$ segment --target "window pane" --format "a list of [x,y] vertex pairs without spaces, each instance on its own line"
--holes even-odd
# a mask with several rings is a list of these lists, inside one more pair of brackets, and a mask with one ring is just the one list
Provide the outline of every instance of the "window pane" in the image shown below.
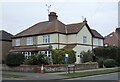
[[43,43],[50,43],[50,35],[44,35],[43,38]]
[[27,42],[26,40],[27,45],[32,45],[33,43],[33,39],[34,38],[31,37],[27,38]]
[[16,39],[16,46],[20,46],[20,39]]
[[83,36],[83,43],[87,43],[87,36]]

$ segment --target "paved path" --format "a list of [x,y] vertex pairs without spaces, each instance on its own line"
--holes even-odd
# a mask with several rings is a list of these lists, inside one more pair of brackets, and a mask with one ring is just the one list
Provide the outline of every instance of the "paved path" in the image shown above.
[[118,75],[118,73],[110,73],[108,74],[104,74],[91,76],[83,77],[77,78],[67,79],[70,80],[119,80],[120,79]]

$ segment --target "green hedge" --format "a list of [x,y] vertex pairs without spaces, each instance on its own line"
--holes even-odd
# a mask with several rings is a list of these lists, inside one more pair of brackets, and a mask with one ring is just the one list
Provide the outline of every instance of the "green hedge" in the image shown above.
[[98,59],[98,61],[100,57],[101,58],[104,60],[109,59],[114,59],[116,62],[118,67],[119,65],[120,67],[120,55],[119,57],[120,53],[120,47],[110,46],[108,47],[102,47],[96,48],[95,47],[94,52]]
[[25,58],[23,54],[19,53],[10,53],[7,55],[6,64],[9,66],[18,66],[22,64],[23,64]]
[[75,63],[76,59],[76,56],[74,51],[70,49],[56,49],[52,51],[52,54],[53,64],[65,64],[65,59],[64,61],[65,54],[68,54],[68,64],[70,64]]
[[92,54],[92,53],[89,49],[87,52],[83,51],[81,53],[82,57],[83,55],[82,59],[82,63],[88,62],[92,61],[91,62],[93,61]]
[[108,68],[113,67],[117,66],[116,65],[116,61],[113,59],[107,59],[105,60],[104,61],[104,66]]
[[37,65],[44,64],[48,64],[48,61],[45,55],[43,54],[38,54],[30,56],[27,60],[26,58],[24,64],[31,65]]

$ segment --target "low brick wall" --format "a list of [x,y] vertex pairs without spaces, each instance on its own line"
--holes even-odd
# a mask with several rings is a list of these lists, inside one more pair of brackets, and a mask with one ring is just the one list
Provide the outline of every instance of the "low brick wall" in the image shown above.
[[[41,67],[37,65],[22,65],[18,67],[9,67],[5,65],[2,65],[2,70],[5,71],[13,71],[26,72],[39,72]],[[45,65],[44,68],[45,72],[63,72],[67,70],[68,65],[60,64],[58,65]],[[92,63],[94,64],[76,64],[75,66],[75,70],[82,70],[93,69],[97,69],[98,68],[98,64],[96,63]]]

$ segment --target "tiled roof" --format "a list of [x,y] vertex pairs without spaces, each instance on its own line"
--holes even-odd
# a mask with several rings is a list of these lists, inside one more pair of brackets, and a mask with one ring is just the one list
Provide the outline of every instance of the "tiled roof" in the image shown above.
[[65,25],[61,22],[59,20],[55,20],[51,22],[49,21],[41,22],[36,24],[25,30],[15,35],[14,37],[27,36],[39,34],[51,33],[56,32],[65,33],[65,28],[64,27]]
[[77,44],[69,44],[67,45],[63,48],[69,49],[73,49],[76,45]]
[[[38,23],[23,31],[14,36],[13,38],[25,36],[37,35],[44,34],[56,33],[57,31],[57,33],[70,34],[77,33],[81,30],[83,26],[87,24],[88,23],[84,22],[72,24],[65,25],[65,24],[56,19],[56,20],[51,21],[47,21]],[[101,38],[103,38],[102,35],[100,35],[97,31],[92,29],[91,31],[88,25],[88,27],[89,31],[93,34],[91,35],[94,35],[94,37]]]
[[81,22],[83,23],[70,24],[66,25],[67,29],[67,33],[69,34],[70,33],[78,33],[82,28],[85,24],[86,23]]
[[92,32],[94,37],[99,38],[104,38],[102,35],[95,30],[93,29],[91,29]]
[[11,41],[11,38],[13,35],[3,30],[0,30],[0,40],[4,40]]
[[119,38],[120,30],[118,35],[118,32],[113,32],[106,36],[105,35],[104,43],[112,46],[120,46],[120,36]]
[[16,47],[18,48],[11,49],[10,52],[18,52],[19,51],[21,52],[24,51],[22,52],[27,51],[32,51],[45,50],[49,50],[49,47],[32,47],[26,48],[22,48]]

